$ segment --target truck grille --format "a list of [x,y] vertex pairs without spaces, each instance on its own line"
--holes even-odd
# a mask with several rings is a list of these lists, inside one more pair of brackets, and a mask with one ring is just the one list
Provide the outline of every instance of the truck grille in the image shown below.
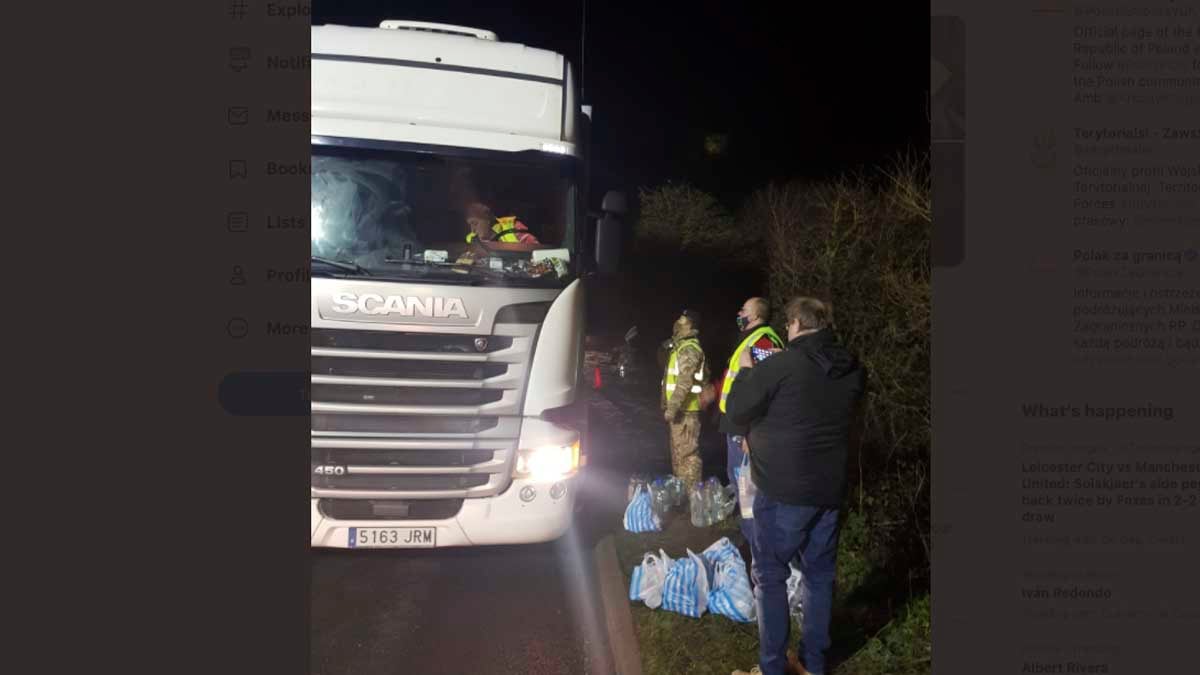
[[452,518],[458,514],[463,504],[464,499],[418,499],[410,500],[390,499],[386,500],[364,499],[319,499],[318,506],[319,511],[327,517],[342,520],[442,520]]
[[326,447],[314,447],[311,451],[313,465],[348,465],[370,467],[414,467],[418,466],[435,467],[468,467],[489,461],[494,458],[495,451],[483,449],[462,450],[377,448],[351,447],[334,448]]
[[312,357],[311,362],[312,374],[352,377],[418,379],[467,380],[478,381],[504,374],[507,370],[506,364],[497,364],[462,362],[450,362],[426,360],[404,360],[381,358],[346,358]]
[[455,353],[473,354],[490,353],[510,348],[513,343],[512,337],[500,336],[417,333],[409,333],[386,331],[354,331],[323,329],[311,330],[312,347],[409,352]]
[[311,428],[314,432],[436,434],[476,434],[494,427],[499,423],[497,417],[443,417],[359,414],[325,414],[313,412],[311,416]]
[[527,335],[511,336],[318,328],[311,330],[311,491],[325,515],[336,519],[452,517],[465,498],[486,497],[502,492],[511,481],[527,369],[536,327],[531,326]]
[[498,401],[503,397],[503,391],[496,389],[476,389],[374,386],[366,385],[311,385],[311,395],[314,400],[344,403],[360,403],[417,405],[477,406]]
[[432,491],[456,491],[486,485],[489,481],[489,476],[481,474],[463,475],[359,474],[347,474],[340,476],[313,476],[312,486],[319,489],[340,490],[403,491],[417,492]]

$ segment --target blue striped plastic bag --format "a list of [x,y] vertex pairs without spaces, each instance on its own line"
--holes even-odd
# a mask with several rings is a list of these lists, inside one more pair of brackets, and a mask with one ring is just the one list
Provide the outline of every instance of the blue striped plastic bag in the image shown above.
[[704,561],[689,549],[685,558],[674,561],[667,573],[664,584],[661,608],[694,618],[699,618],[707,610],[709,583]]
[[735,560],[739,562],[744,562],[738,550],[727,537],[722,537],[715,542],[703,551],[701,555],[714,566],[718,561],[730,560]]
[[739,561],[722,560],[717,563],[714,575],[713,589],[708,598],[708,610],[713,613],[722,615],[734,621],[748,623],[756,621],[756,603],[744,564]]
[[631,579],[629,597],[631,601],[641,600],[648,608],[655,609],[661,605],[663,589],[667,573],[673,563],[672,559],[660,548],[659,555],[649,552],[644,554],[643,562],[634,568]]
[[624,526],[627,531],[638,533],[654,531],[659,531],[661,527],[658,517],[653,511],[649,491],[643,486],[639,485],[625,512],[624,519]]
[[725,616],[735,621],[746,623],[756,621],[756,606],[744,560],[738,550],[727,538],[723,537],[706,549],[702,555],[714,568],[711,590],[708,597],[707,611]]

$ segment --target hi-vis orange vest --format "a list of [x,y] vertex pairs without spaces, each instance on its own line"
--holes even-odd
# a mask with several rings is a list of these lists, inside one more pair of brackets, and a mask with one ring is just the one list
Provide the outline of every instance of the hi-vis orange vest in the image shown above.
[[[527,231],[527,229],[524,224],[519,222],[515,216],[509,216],[501,218],[497,218],[496,223],[492,226],[492,230],[495,235],[494,240],[507,243],[519,243],[520,239],[517,233]],[[465,237],[468,243],[474,241],[477,237],[476,233],[472,231]]]

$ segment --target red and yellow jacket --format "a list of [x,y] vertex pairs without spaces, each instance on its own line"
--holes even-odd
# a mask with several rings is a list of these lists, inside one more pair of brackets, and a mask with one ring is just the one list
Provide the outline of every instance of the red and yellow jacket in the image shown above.
[[[518,243],[536,245],[540,243],[528,230],[526,226],[514,216],[498,218],[492,227],[493,236],[488,240],[506,243]],[[473,232],[469,232],[466,238],[467,243],[474,241],[478,236]]]

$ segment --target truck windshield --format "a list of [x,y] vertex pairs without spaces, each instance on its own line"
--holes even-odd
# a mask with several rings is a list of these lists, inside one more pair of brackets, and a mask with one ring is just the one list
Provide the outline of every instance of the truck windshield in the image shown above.
[[[361,270],[374,277],[491,285],[563,286],[576,276],[575,240],[578,197],[573,158],[543,153],[524,153],[510,157],[502,153],[465,157],[423,152],[312,145],[311,202],[311,256]],[[340,269],[327,263],[322,269],[337,274]]]

